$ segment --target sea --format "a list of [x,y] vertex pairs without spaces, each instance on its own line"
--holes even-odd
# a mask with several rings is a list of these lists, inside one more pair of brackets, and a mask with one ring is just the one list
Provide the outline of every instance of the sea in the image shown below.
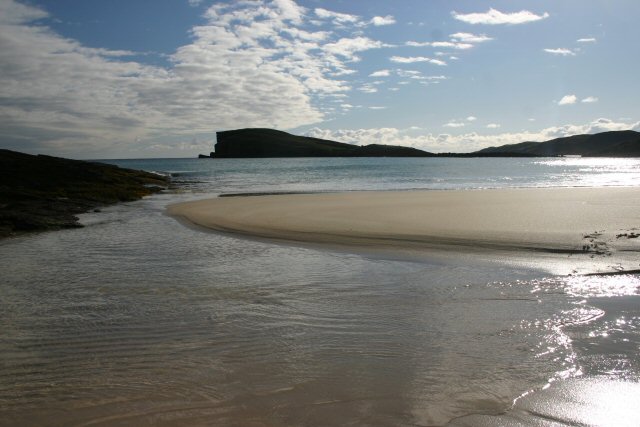
[[640,380],[640,275],[629,274],[602,276],[560,275],[533,261],[526,266],[461,256],[413,258],[245,238],[186,226],[165,213],[167,204],[231,194],[395,190],[455,190],[527,187],[640,186],[640,159],[583,158],[485,159],[422,158],[301,158],[292,159],[139,159],[100,161],[172,176],[173,188],[136,202],[124,203],[81,215],[82,228],[30,235],[0,241],[0,426],[440,426],[470,414],[502,414],[520,397],[571,378],[600,378],[636,382]]

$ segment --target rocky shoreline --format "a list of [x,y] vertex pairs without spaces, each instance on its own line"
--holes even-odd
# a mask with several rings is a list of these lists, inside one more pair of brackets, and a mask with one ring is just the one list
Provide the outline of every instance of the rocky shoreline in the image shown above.
[[7,150],[0,150],[0,238],[4,238],[32,232],[82,227],[76,215],[120,202],[133,201],[165,189],[169,184],[169,179],[157,174],[120,168],[116,166],[94,162],[80,161],[41,155],[36,156]]

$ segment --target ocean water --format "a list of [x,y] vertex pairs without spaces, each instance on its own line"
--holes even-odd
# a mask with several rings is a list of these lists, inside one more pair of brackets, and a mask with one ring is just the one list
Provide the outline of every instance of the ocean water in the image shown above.
[[173,178],[191,191],[212,193],[345,191],[356,190],[468,189],[489,188],[528,187],[625,186],[640,186],[640,159],[588,158],[503,159],[491,158],[457,159],[439,158],[304,158],[300,159],[175,159],[115,160],[107,161],[120,166],[172,174]]
[[0,362],[0,426],[316,426],[320,425],[419,426],[442,425],[467,414],[501,414],[521,395],[569,377],[603,377],[636,382],[640,377],[640,276],[557,276],[532,262],[528,268],[460,256],[449,259],[406,259],[240,238],[188,228],[165,214],[166,204],[230,193],[322,191],[495,188],[516,187],[640,185],[640,159],[384,159],[176,159],[108,161],[123,166],[171,174],[178,188],[135,202],[115,206],[81,216],[86,227],[0,241]]

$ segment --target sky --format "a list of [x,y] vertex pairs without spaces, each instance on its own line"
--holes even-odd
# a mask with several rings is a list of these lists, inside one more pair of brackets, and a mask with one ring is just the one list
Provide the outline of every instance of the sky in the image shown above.
[[636,0],[394,0],[108,0],[0,0],[0,148],[74,158],[191,157],[214,150],[215,132],[255,126],[361,145],[374,143],[410,146],[433,152],[468,152],[491,146],[613,130],[640,129],[640,24],[640,2]]

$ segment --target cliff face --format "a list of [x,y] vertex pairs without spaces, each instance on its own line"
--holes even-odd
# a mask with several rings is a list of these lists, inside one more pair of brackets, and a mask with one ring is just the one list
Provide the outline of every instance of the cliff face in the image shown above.
[[359,146],[315,138],[298,136],[276,130],[255,128],[226,131],[217,133],[217,143],[211,157],[222,158],[255,158],[278,157],[423,157],[432,156],[433,154],[412,148],[407,147],[380,145]]

